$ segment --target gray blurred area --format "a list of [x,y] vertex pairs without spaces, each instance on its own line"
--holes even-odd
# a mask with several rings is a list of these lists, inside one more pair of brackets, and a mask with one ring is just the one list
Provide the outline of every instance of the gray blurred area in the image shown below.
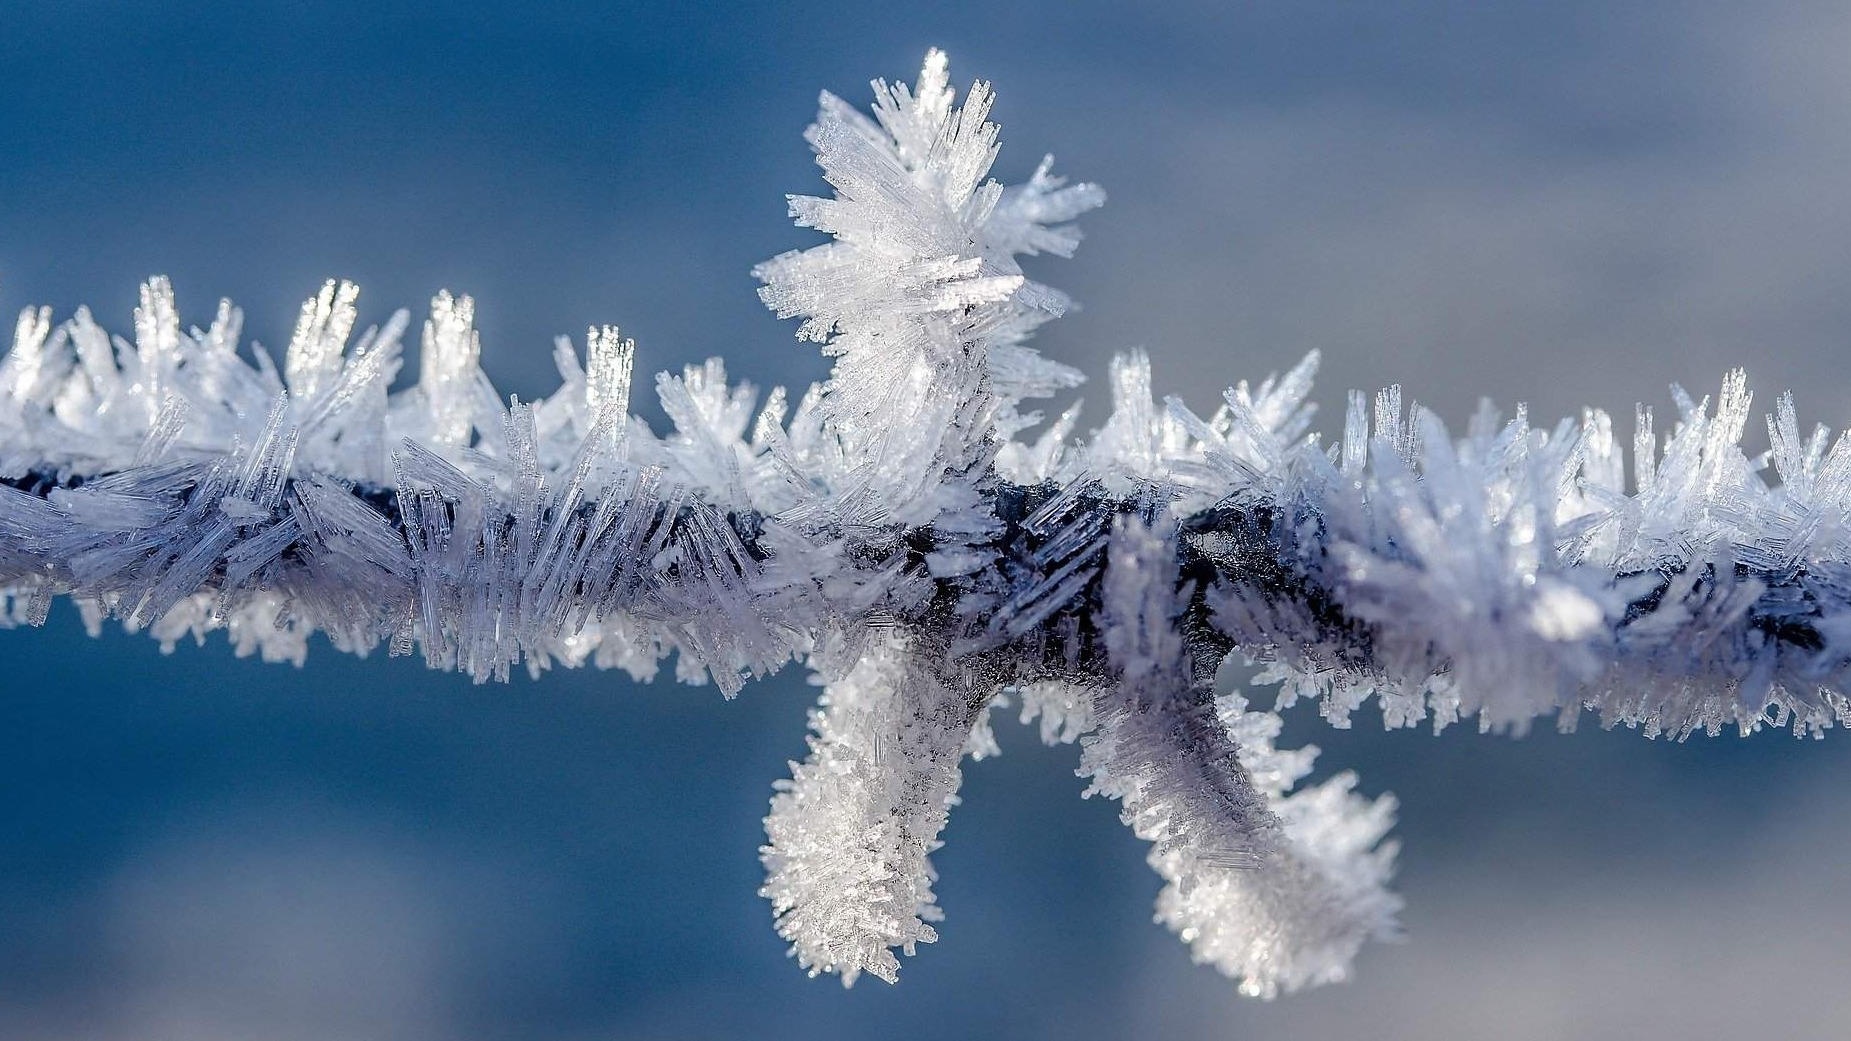
[[[955,79],[996,83],[1005,180],[1024,177],[1043,153],[1112,194],[1077,258],[1032,270],[1084,302],[1039,345],[1099,377],[1113,350],[1148,347],[1159,390],[1208,408],[1220,388],[1324,350],[1323,429],[1334,429],[1345,389],[1394,383],[1460,425],[1483,394],[1545,420],[1603,406],[1628,430],[1635,401],[1669,409],[1668,383],[1711,392],[1727,368],[1746,365],[1760,405],[1793,387],[1803,420],[1851,425],[1851,61],[1851,14],[1828,5],[1340,3],[958,3],[889,11],[870,5],[134,5],[22,0],[0,12],[0,308],[89,303],[108,327],[126,331],[140,278],[172,275],[184,313],[203,323],[222,294],[247,307],[247,333],[282,344],[300,300],[333,275],[359,281],[366,321],[449,288],[477,296],[489,374],[523,399],[552,390],[551,336],[620,322],[650,371],[723,354],[735,376],[801,386],[827,369],[754,299],[750,265],[815,239],[787,225],[782,194],[823,190],[800,137],[821,87],[861,102],[870,77],[911,77],[928,45],[949,49]],[[1353,983],[1261,1004],[1241,998],[1149,919],[1158,881],[1110,804],[1077,800],[1076,755],[1004,726],[1002,759],[972,765],[940,854],[943,939],[905,962],[898,987],[804,979],[771,930],[755,853],[771,783],[799,755],[811,690],[796,673],[749,686],[741,697],[584,671],[479,688],[406,659],[350,660],[318,645],[304,670],[235,659],[221,641],[164,655],[145,637],[88,638],[64,607],[44,629],[0,632],[0,1037],[23,1040],[778,1038],[1842,1038],[1851,1033],[1851,739],[1699,737],[1680,745],[1585,725],[1574,735],[1381,732],[1368,711],[1346,732],[1295,708],[1285,736],[1400,797],[1407,943],[1367,951]]]

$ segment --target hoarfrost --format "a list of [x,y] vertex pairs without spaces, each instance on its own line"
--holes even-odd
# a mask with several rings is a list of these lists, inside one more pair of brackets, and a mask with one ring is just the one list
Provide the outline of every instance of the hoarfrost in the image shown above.
[[1339,727],[1373,696],[1388,725],[1574,726],[1582,710],[1659,735],[1779,726],[1814,735],[1851,718],[1851,440],[1801,428],[1790,395],[1769,419],[1772,474],[1739,448],[1752,405],[1744,375],[1730,373],[1714,403],[1674,390],[1678,418],[1665,433],[1642,407],[1628,457],[1609,417],[1595,410],[1547,429],[1483,408],[1460,439],[1396,388],[1349,398],[1341,439],[1328,450],[1311,430],[1315,354],[1281,378],[1231,387],[1212,416],[1154,396],[1150,357],[1131,351],[1111,365],[1109,415],[1081,439],[1076,404],[1045,425],[1024,403],[1072,389],[1082,377],[1027,344],[1069,301],[1023,275],[1019,256],[1073,253],[1076,218],[1104,201],[1097,186],[1064,183],[1045,160],[1026,184],[1005,188],[987,177],[999,144],[984,83],[957,104],[943,54],[931,53],[916,86],[878,84],[872,117],[827,94],[809,135],[833,197],[790,199],[791,216],[832,240],[761,264],[762,299],[836,360],[829,380],[795,397],[729,382],[718,359],[655,380],[671,429],[658,434],[630,412],[636,346],[607,325],[555,348],[561,389],[538,402],[502,401],[481,370],[473,300],[441,292],[421,329],[419,382],[394,394],[409,314],[360,333],[358,288],[332,280],[304,305],[279,367],[260,347],[240,354],[241,312],[222,301],[208,329],[185,328],[166,279],[143,286],[131,341],[109,337],[82,308],[67,322],[28,308],[0,365],[0,624],[40,624],[56,596],[73,597],[92,633],[110,616],[170,647],[224,629],[238,653],[300,663],[315,631],[345,652],[413,654],[481,681],[587,663],[647,678],[672,654],[677,677],[732,693],[794,660],[822,677],[808,758],[776,789],[763,855],[776,925],[805,969],[894,979],[900,954],[936,938],[931,863],[966,757],[996,754],[991,713],[1012,698],[1046,743],[1079,743],[1090,792],[1115,798],[1166,883],[1156,913],[1206,961],[1261,997],[1343,978],[1364,941],[1394,934],[1392,799],[1360,797],[1349,773],[1300,789],[1316,749],[1278,750],[1279,716],[1213,684],[1230,653],[1278,685],[1275,710],[1309,697]]

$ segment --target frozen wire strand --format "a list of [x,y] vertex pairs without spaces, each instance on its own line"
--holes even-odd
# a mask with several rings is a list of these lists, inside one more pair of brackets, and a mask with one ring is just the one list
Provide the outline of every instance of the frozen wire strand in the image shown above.
[[[492,499],[483,488],[451,487],[449,496],[290,476],[264,497],[300,514],[275,523],[217,526],[186,556],[207,566],[127,618],[142,626],[189,593],[234,598],[262,568],[281,589],[306,586],[312,560],[340,553],[377,571],[366,584],[375,605],[373,642],[386,642],[407,627],[441,648],[454,622],[424,621],[467,592],[431,563],[409,567],[439,543],[476,556],[502,551],[523,526],[545,529],[546,570],[525,588],[525,604],[551,604],[536,623],[522,625],[519,603],[494,609],[492,621],[515,641],[491,668],[470,671],[477,679],[506,678],[506,668],[531,655],[548,665],[554,644],[572,637],[595,615],[635,609],[677,625],[697,620],[670,616],[666,595],[697,569],[704,582],[744,582],[771,554],[762,535],[766,519],[751,511],[722,511],[702,501],[625,503],[620,495],[584,502],[582,489],[527,514],[482,512],[473,531],[457,535],[454,518],[470,499]],[[1178,621],[1212,663],[1231,650],[1396,688],[1450,673],[1454,662],[1431,656],[1426,674],[1407,674],[1374,652],[1396,635],[1384,623],[1348,612],[1313,513],[1292,524],[1275,503],[1231,500],[1184,517],[1178,526],[1179,588],[1192,594]],[[1150,500],[1084,496],[1050,537],[1036,515],[1062,497],[1057,485],[1021,486],[997,480],[991,495],[1001,526],[993,540],[973,546],[954,533],[896,527],[864,539],[859,554],[901,574],[927,574],[940,544],[990,550],[995,570],[1033,576],[976,633],[961,629],[955,606],[973,583],[967,574],[934,579],[910,609],[887,615],[895,622],[978,646],[1010,648],[1023,668],[1010,684],[1056,675],[1091,684],[1109,675],[1096,624],[1104,603],[1098,567],[1085,567],[1103,545],[1080,536],[1150,511]],[[1614,573],[1579,564],[1560,573],[1580,585],[1582,571],[1626,596],[1613,626],[1593,641],[1606,664],[1592,676],[1627,674],[1626,651],[1646,639],[1664,644],[1662,609],[1709,601],[1729,590],[1757,590],[1730,610],[1727,627],[1687,638],[1729,648],[1756,647],[1755,658],[1685,656],[1709,668],[1678,677],[1683,683],[1738,689],[1766,671],[1762,656],[1779,664],[1762,682],[1837,691],[1851,665],[1840,628],[1851,569],[1842,564],[1665,561],[1650,570]],[[149,559],[100,581],[84,578],[122,533],[109,523],[87,531],[58,502],[116,502],[107,486],[133,483],[137,470],[87,478],[36,471],[0,481],[0,515],[13,533],[41,525],[59,528],[58,539],[10,539],[0,577],[28,602],[43,605],[58,594],[116,606],[148,597]],[[1737,700],[1753,711],[1699,715],[1676,721],[1632,711],[1623,691],[1572,684],[1575,698],[1539,705],[1535,714],[1585,705],[1606,711],[1605,722],[1664,727],[1683,737],[1694,729],[1812,721],[1822,729],[1834,721],[1803,702]],[[188,477],[171,466],[148,468],[171,497],[132,496],[125,517],[138,526],[225,508],[195,505],[212,492],[209,475]],[[662,558],[664,547],[714,545],[730,546],[719,559]],[[600,592],[591,605],[564,599],[566,589]],[[433,665],[455,669],[461,663],[427,647]],[[604,560],[622,561],[607,577],[588,573]],[[600,544],[638,548],[621,556],[596,553]],[[1303,522],[1314,526],[1309,545],[1293,536]],[[305,627],[323,627],[333,618],[299,617]],[[1842,700],[1827,697],[1823,705],[1843,718]]]

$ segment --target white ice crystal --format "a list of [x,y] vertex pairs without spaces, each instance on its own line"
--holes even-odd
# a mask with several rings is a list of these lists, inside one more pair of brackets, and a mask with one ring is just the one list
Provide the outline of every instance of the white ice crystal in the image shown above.
[[1167,883],[1158,900],[1158,917],[1191,945],[1195,957],[1240,980],[1243,993],[1260,996],[1345,978],[1364,939],[1393,936],[1399,900],[1384,889],[1392,870],[1393,844],[1378,844],[1392,823],[1393,799],[1363,800],[1351,793],[1355,775],[1344,774],[1302,792],[1289,791],[1310,771],[1316,748],[1281,753],[1272,745],[1281,721],[1272,713],[1248,712],[1240,696],[1214,700],[1212,663],[1192,677],[1177,622],[1181,618],[1173,536],[1121,518],[1113,537],[1104,585],[1107,654],[1117,671],[1116,685],[1101,692],[1097,730],[1085,738],[1081,772],[1094,778],[1089,790],[1122,800],[1124,821],[1153,846],[1148,860]]
[[793,767],[793,779],[779,783],[766,824],[770,843],[762,852],[769,877],[762,893],[771,900],[780,931],[809,972],[838,971],[846,985],[864,970],[893,983],[900,968],[892,947],[912,955],[916,944],[937,939],[929,922],[942,918],[929,888],[935,876],[926,856],[935,848],[960,781],[960,764],[989,692],[945,667],[943,654],[911,646],[907,638],[892,631],[873,635],[845,675],[829,677],[819,709],[812,713],[811,758]]
[[281,361],[240,343],[241,313],[222,302],[208,328],[185,327],[165,279],[143,286],[132,342],[107,335],[83,309],[65,323],[28,308],[0,368],[0,623],[41,623],[55,596],[71,596],[94,632],[110,616],[171,646],[224,629],[238,652],[300,663],[315,631],[352,654],[385,647],[482,680],[586,662],[648,678],[672,652],[678,677],[736,693],[748,678],[800,661],[824,684],[806,758],[776,789],[762,855],[777,929],[808,971],[895,978],[899,953],[936,939],[932,864],[966,757],[996,753],[989,715],[1013,697],[1047,743],[1079,742],[1088,791],[1115,799],[1166,883],[1156,913],[1206,961],[1261,997],[1346,977],[1363,941],[1394,934],[1392,799],[1359,797],[1349,773],[1300,789],[1316,749],[1278,750],[1279,716],[1215,685],[1224,660],[1258,663],[1281,708],[1310,697],[1340,726],[1373,695],[1387,724],[1574,725],[1582,709],[1655,735],[1781,726],[1812,735],[1851,719],[1851,440],[1801,431],[1789,396],[1769,419],[1775,484],[1739,448],[1751,402],[1742,374],[1729,375],[1714,405],[1674,391],[1679,416],[1663,438],[1642,408],[1628,467],[1610,418],[1594,410],[1545,430],[1483,409],[1460,440],[1394,389],[1350,399],[1341,438],[1327,448],[1310,430],[1315,354],[1281,378],[1234,386],[1210,417],[1153,397],[1150,359],[1131,352],[1110,367],[1111,414],[1083,439],[1072,406],[1047,425],[1023,403],[1071,389],[1081,377],[1026,345],[1068,300],[1023,276],[1018,257],[1074,251],[1073,219],[1104,201],[1096,186],[1063,184],[1045,160],[1026,184],[1006,188],[987,178],[999,144],[983,83],[957,104],[943,54],[930,53],[916,87],[876,83],[873,118],[826,94],[809,137],[834,196],[791,199],[791,215],[832,241],[760,265],[763,300],[836,360],[831,379],[796,396],[729,383],[718,359],[655,380],[671,430],[658,434],[630,412],[636,346],[606,326],[554,352],[563,386],[545,400],[503,402],[482,372],[473,300],[439,293],[419,336],[419,382],[394,392],[410,321],[405,311],[358,335],[358,289],[332,281],[304,305]]

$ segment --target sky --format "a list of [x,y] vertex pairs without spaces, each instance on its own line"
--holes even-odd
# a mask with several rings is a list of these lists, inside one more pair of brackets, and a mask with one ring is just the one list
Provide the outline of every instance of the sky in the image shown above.
[[[245,306],[249,336],[285,343],[299,302],[330,276],[359,281],[364,322],[448,288],[476,296],[486,369],[504,393],[549,393],[552,337],[612,321],[636,338],[645,371],[723,356],[736,376],[802,387],[828,368],[753,296],[752,264],[816,239],[788,224],[783,195],[824,190],[800,136],[822,88],[865,104],[870,78],[910,79],[930,45],[950,52],[954,81],[995,84],[1004,181],[1023,178],[1050,151],[1060,171],[1107,187],[1078,257],[1030,269],[1082,302],[1037,344],[1098,378],[1115,350],[1148,348],[1158,389],[1207,408],[1231,381],[1260,378],[1320,349],[1325,430],[1348,390],[1396,383],[1458,425],[1483,395],[1546,419],[1603,406],[1628,428],[1635,401],[1667,408],[1671,382],[1711,393],[1731,366],[1747,366],[1758,407],[1792,387],[1804,420],[1851,424],[1851,190],[1851,16],[1829,5],[1315,3],[604,4],[124,5],[16,0],[0,21],[0,309],[88,304],[107,327],[126,330],[140,279],[171,275],[184,313],[203,323],[221,295]],[[0,635],[0,1037],[42,1039],[1025,1037],[1838,1038],[1851,1014],[1845,735],[1650,741],[1625,730],[1509,737],[1331,728],[1295,709],[1285,735],[1400,799],[1406,943],[1365,951],[1353,982],[1264,1004],[1244,999],[1149,918],[1159,882],[1110,803],[1077,800],[1076,754],[1002,727],[1003,757],[971,766],[939,855],[942,940],[905,961],[898,986],[805,979],[772,931],[756,854],[771,783],[799,755],[811,688],[794,672],[752,685],[739,697],[583,670],[479,687],[405,659],[350,659],[316,646],[305,669],[235,659],[221,640],[173,652],[113,630],[92,641],[66,609],[43,628]]]

